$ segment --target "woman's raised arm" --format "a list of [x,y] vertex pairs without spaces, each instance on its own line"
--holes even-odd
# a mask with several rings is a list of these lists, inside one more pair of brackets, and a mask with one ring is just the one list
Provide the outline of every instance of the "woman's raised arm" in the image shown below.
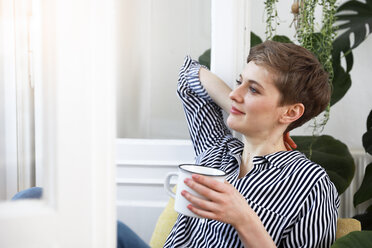
[[199,78],[201,83],[209,95],[217,105],[219,105],[225,112],[229,113],[229,112],[231,108],[231,100],[229,99],[229,95],[232,90],[224,81],[214,74],[208,70],[202,67],[199,72]]

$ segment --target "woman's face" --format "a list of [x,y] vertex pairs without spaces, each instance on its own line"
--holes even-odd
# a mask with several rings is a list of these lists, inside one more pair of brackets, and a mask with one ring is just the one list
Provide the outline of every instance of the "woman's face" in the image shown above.
[[252,60],[245,67],[238,80],[237,79],[238,85],[230,94],[230,98],[232,101],[232,107],[227,122],[228,126],[234,130],[239,132],[248,137],[254,137],[269,134],[277,127],[280,116],[283,112],[283,107],[279,106],[280,94],[273,82],[273,75],[267,70],[264,67],[256,65]]

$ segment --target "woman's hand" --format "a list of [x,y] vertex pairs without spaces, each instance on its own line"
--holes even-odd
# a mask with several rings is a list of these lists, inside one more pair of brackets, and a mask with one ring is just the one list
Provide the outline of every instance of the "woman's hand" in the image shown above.
[[211,178],[200,175],[193,174],[191,179],[189,178],[185,179],[185,184],[198,193],[209,200],[202,199],[191,194],[185,190],[180,193],[192,204],[188,204],[188,209],[194,213],[202,217],[230,224],[235,227],[244,222],[249,220],[246,218],[252,210],[242,195],[229,183],[226,180],[225,183],[219,182]]
[[297,147],[296,143],[294,142],[290,136],[289,132],[287,132],[286,134],[285,132],[284,138],[283,136],[285,146],[288,151],[293,150],[291,149],[296,149]]
[[232,185],[227,182],[223,183],[217,181],[211,178],[194,174],[191,179],[185,179],[185,184],[198,193],[208,199],[208,200],[201,199],[184,190],[181,193],[186,199],[192,203],[188,205],[188,209],[194,213],[204,218],[212,219],[232,225],[236,230],[240,239],[245,247],[258,248],[266,247],[271,248],[276,247],[271,237],[266,230],[257,214],[253,211],[244,198]]

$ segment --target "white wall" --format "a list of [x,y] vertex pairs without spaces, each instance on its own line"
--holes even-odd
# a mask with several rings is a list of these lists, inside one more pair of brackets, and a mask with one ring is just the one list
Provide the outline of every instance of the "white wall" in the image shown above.
[[[361,138],[366,129],[366,120],[369,113],[372,109],[372,83],[370,79],[372,76],[371,65],[372,43],[372,38],[371,36],[353,51],[354,59],[354,65],[351,72],[352,86],[344,97],[331,108],[330,119],[325,128],[323,134],[328,134],[348,145],[349,149],[354,150],[363,149]],[[286,35],[292,39],[294,32],[293,27],[289,29],[293,16],[290,11],[292,0],[280,0],[278,6],[278,12],[280,20],[283,23],[278,27],[277,34],[282,34]],[[252,12],[252,24],[251,29],[262,38],[265,39],[265,23],[263,15],[264,5],[262,0],[251,0]],[[303,126],[293,131],[291,135],[312,135],[312,130],[307,123]]]

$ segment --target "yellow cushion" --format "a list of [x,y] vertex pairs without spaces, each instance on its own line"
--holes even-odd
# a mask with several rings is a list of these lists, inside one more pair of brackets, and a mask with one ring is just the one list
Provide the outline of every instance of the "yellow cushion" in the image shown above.
[[361,224],[358,220],[351,218],[340,218],[337,220],[337,224],[336,239],[337,239],[353,231],[361,231]]
[[[167,205],[159,217],[150,241],[150,246],[153,248],[162,248],[178,216],[178,214],[174,209],[174,199],[172,198],[171,197]],[[172,190],[175,191],[175,188]]]

